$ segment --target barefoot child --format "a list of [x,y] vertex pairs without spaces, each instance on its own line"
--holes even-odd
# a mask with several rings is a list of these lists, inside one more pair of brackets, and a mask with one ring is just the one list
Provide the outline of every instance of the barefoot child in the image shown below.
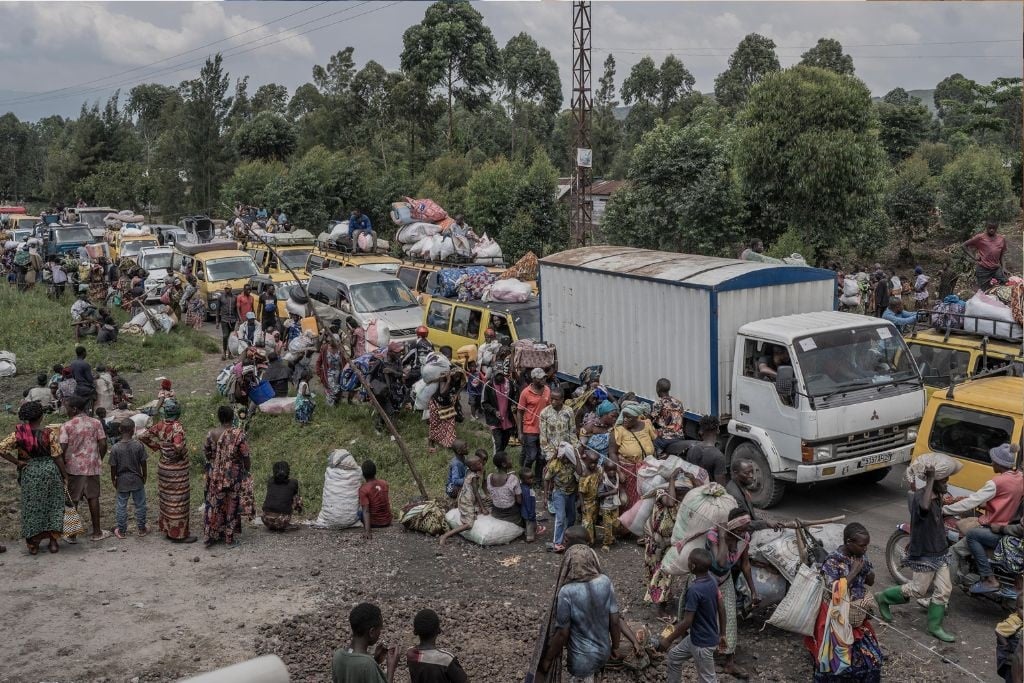
[[520,473],[521,501],[520,512],[526,528],[525,539],[526,543],[532,543],[538,534],[546,533],[546,527],[537,525],[536,506],[536,496],[533,490],[535,482],[533,469],[523,469]]
[[449,463],[447,480],[446,485],[446,495],[449,500],[449,508],[454,508],[456,504],[468,471],[466,461],[466,457],[469,453],[467,443],[461,439],[456,439],[453,443],[451,449],[453,453],[453,458]]
[[688,566],[693,577],[685,594],[682,619],[668,637],[660,639],[657,650],[664,653],[676,640],[683,638],[667,653],[667,683],[679,683],[682,679],[682,665],[688,659],[694,659],[697,672],[697,679],[703,683],[713,683],[717,680],[714,659],[715,648],[725,649],[725,608],[717,583],[709,574],[712,559],[709,550],[698,548],[692,551],[688,560]]
[[439,615],[431,609],[423,609],[416,614],[413,621],[414,634],[420,639],[419,644],[407,650],[406,657],[411,683],[468,683],[469,679],[453,652],[436,647],[436,638],[441,632]]
[[297,388],[297,393],[295,401],[295,417],[299,424],[303,427],[307,426],[311,421],[314,410],[316,405],[314,396],[309,387],[309,381],[313,375],[308,369],[302,376]]
[[[383,621],[380,609],[375,605],[368,603],[360,603],[350,611],[349,619],[352,635],[349,647],[335,651],[332,662],[332,683],[393,683],[398,661],[398,650],[396,645],[386,646],[378,643],[383,629]],[[380,664],[386,661],[386,672],[381,670]],[[372,656],[369,649],[375,645]]]
[[449,537],[471,529],[478,515],[487,515],[488,501],[482,489],[481,479],[483,472],[483,461],[475,455],[466,462],[469,469],[458,498],[458,507],[460,514],[460,525],[447,532],[440,537],[439,544],[443,547]]
[[261,520],[268,530],[275,531],[285,531],[290,527],[292,512],[302,512],[302,503],[299,493],[299,484],[297,480],[290,477],[290,467],[286,461],[280,461],[273,464],[273,475],[267,485],[266,497],[263,504]]
[[115,512],[116,525],[113,531],[116,538],[123,539],[127,533],[127,508],[129,496],[134,501],[138,536],[145,536],[147,532],[145,483],[147,478],[146,451],[143,445],[134,438],[135,430],[135,423],[129,419],[119,423],[120,439],[112,449],[110,460],[111,480],[116,491]]

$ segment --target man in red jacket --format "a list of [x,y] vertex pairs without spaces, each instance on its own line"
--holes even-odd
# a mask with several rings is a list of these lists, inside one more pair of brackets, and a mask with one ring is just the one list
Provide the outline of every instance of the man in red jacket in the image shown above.
[[990,593],[999,590],[1000,584],[994,576],[986,550],[997,546],[1000,536],[990,528],[994,525],[1005,525],[1012,522],[1024,496],[1024,475],[1015,468],[1017,445],[1003,444],[988,451],[995,476],[976,492],[961,501],[943,507],[943,515],[957,515],[984,506],[984,512],[979,518],[980,526],[970,529],[966,535],[967,544],[977,565],[981,579],[970,588],[971,593]]

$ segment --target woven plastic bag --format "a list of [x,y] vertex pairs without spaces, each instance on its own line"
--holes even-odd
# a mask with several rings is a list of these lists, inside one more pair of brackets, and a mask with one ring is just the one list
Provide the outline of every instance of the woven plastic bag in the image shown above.
[[780,629],[807,636],[813,636],[815,623],[822,598],[822,585],[818,571],[806,565],[801,564],[793,581],[786,595],[767,622]]

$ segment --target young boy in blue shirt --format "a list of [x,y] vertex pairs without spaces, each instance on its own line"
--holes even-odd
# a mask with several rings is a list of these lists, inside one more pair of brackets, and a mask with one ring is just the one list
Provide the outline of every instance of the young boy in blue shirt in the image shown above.
[[725,649],[726,620],[724,604],[716,581],[709,573],[712,561],[711,553],[702,547],[691,551],[688,563],[692,578],[685,594],[682,618],[669,636],[660,640],[657,650],[664,653],[676,640],[682,638],[667,654],[667,683],[680,683],[682,679],[682,665],[688,659],[693,658],[697,671],[697,680],[703,683],[713,683],[717,681],[714,660],[714,648]]

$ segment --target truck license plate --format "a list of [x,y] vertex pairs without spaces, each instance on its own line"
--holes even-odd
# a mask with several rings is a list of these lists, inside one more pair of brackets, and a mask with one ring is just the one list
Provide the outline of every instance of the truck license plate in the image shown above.
[[893,458],[893,453],[883,453],[865,457],[858,462],[857,467],[869,470],[875,469],[886,466]]

